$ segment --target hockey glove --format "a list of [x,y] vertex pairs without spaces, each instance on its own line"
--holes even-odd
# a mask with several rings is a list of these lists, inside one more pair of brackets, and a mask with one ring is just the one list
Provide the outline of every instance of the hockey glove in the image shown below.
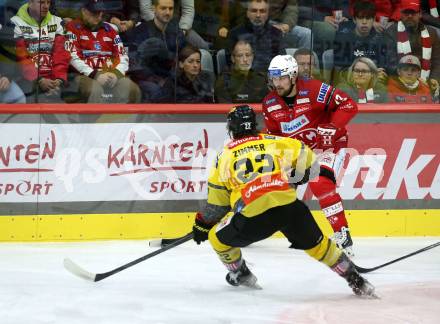
[[208,234],[213,225],[209,224],[207,224],[203,221],[201,213],[197,213],[195,218],[195,222],[193,226],[193,240],[198,244],[208,239]]

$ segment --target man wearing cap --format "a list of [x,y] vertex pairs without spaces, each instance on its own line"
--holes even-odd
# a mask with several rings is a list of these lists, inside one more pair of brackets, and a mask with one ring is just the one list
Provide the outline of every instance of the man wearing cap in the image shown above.
[[395,42],[395,46],[391,47],[394,50],[389,55],[396,58],[393,68],[397,68],[397,64],[403,56],[408,55],[416,56],[419,60],[421,69],[420,76],[423,81],[427,82],[435,88],[438,87],[438,80],[440,80],[440,41],[435,29],[429,26],[425,26],[421,21],[421,13],[419,1],[413,0],[403,0],[400,5],[400,20],[394,25],[388,28],[386,32],[391,38]]
[[[122,33],[133,28],[140,18],[140,12],[139,1],[123,0],[103,0],[105,3],[105,11],[104,20],[108,21],[116,26],[121,34]],[[58,0],[52,2],[52,8],[54,13],[63,18],[64,21],[68,22],[79,17],[81,13],[80,11],[84,3],[88,0]]]
[[433,103],[430,87],[420,78],[421,72],[421,64],[419,59],[413,55],[405,55],[400,59],[397,70],[398,75],[397,78],[390,79],[388,85],[388,95],[391,102],[408,103]]
[[93,103],[97,103],[104,102],[106,98],[111,102],[124,103],[135,103],[140,102],[140,91],[138,86],[125,75],[128,68],[128,56],[119,35],[109,23],[103,21],[103,14],[105,7],[102,0],[88,0],[81,9],[81,14],[79,18],[72,21],[67,24],[67,34],[68,40],[65,45],[69,50],[71,54],[71,65],[77,74],[75,78],[75,86],[79,91],[82,101]]

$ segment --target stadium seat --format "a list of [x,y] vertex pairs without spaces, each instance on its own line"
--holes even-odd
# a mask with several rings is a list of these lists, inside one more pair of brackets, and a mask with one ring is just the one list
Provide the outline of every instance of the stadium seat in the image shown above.
[[209,51],[204,49],[200,49],[201,55],[201,69],[204,71],[206,71],[214,73],[214,66],[212,57]]
[[332,72],[334,65],[334,53],[333,49],[328,49],[323,52],[322,56],[323,72],[323,76],[325,81],[330,82],[332,77]]
[[218,76],[219,75],[223,72],[227,70],[226,51],[225,49],[221,49],[217,52],[216,56],[217,72]]

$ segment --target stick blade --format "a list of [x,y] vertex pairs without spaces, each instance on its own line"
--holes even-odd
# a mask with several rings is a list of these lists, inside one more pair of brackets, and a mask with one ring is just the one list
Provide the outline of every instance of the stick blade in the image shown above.
[[162,247],[162,239],[156,239],[149,241],[149,246],[152,247]]
[[63,263],[66,270],[67,270],[74,275],[86,280],[94,282],[95,280],[96,282],[96,274],[87,271],[79,266],[71,260],[69,258],[65,258]]

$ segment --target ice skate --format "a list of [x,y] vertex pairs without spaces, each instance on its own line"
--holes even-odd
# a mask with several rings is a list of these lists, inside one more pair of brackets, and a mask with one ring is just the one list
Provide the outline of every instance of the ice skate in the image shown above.
[[342,227],[339,231],[334,233],[332,239],[340,249],[341,249],[351,258],[355,257],[354,256],[353,247],[353,242],[348,228],[346,227]]
[[379,298],[375,293],[375,288],[369,281],[364,278],[356,271],[352,271],[346,278],[347,281],[349,285],[352,289],[355,295],[366,298],[374,299],[378,299]]
[[226,276],[226,280],[230,285],[235,286],[243,286],[255,289],[262,289],[262,287],[261,286],[257,284],[257,278],[248,268],[245,262],[244,260],[240,268],[236,271],[230,271]]

